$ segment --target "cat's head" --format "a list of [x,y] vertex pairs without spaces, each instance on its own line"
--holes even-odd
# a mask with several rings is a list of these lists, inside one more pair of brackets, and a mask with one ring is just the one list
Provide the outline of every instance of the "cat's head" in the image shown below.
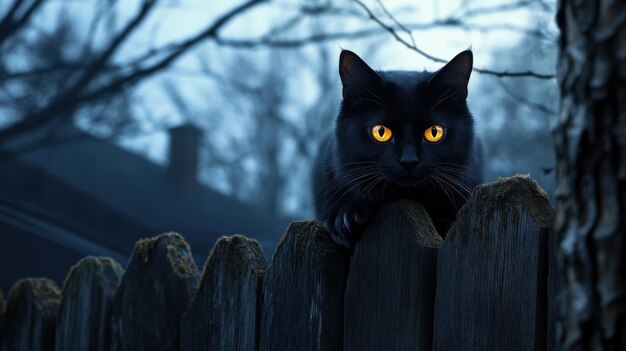
[[372,167],[388,181],[406,186],[414,186],[426,180],[432,175],[444,173],[450,175],[456,171],[460,172],[471,156],[474,139],[474,123],[466,102],[468,83],[472,69],[473,56],[470,50],[460,53],[437,72],[421,72],[399,71],[375,72],[360,58],[352,52],[345,50],[340,54],[339,71],[343,87],[343,101],[337,121],[336,133],[340,162],[346,168]]

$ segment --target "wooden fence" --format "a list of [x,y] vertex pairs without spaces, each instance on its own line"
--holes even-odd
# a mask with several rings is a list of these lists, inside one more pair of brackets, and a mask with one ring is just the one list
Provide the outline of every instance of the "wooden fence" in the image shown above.
[[317,220],[291,223],[269,263],[256,241],[239,235],[218,239],[201,274],[195,264],[189,246],[179,234],[169,233],[138,242],[126,270],[110,258],[87,257],[71,268],[62,288],[46,278],[25,279],[15,283],[5,302],[0,294],[0,343],[2,351],[67,350],[450,350],[555,350],[556,295],[559,289],[555,261],[555,239],[552,233],[553,212],[544,193],[533,180],[521,175],[480,186],[476,189],[445,240],[436,233],[426,212],[416,202],[402,201],[383,207],[373,219],[351,255],[337,248]]

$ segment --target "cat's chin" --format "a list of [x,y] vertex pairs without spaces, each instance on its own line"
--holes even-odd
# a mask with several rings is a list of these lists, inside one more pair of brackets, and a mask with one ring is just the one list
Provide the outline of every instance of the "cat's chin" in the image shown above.
[[422,178],[418,178],[410,175],[407,175],[399,177],[394,177],[391,181],[396,184],[405,187],[413,187],[417,186],[421,183],[423,183],[423,179]]

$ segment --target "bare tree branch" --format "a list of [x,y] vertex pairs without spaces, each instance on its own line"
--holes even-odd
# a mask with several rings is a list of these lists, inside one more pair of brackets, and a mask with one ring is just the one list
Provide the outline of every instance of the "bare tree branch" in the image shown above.
[[251,0],[235,7],[219,17],[199,33],[187,39],[175,44],[166,45],[167,51],[156,50],[163,53],[162,57],[147,65],[139,67],[131,67],[131,70],[102,83],[99,74],[103,72],[111,73],[103,69],[112,56],[125,40],[143,21],[154,6],[156,0],[144,0],[143,5],[135,16],[127,23],[125,27],[108,46],[104,51],[87,69],[80,79],[69,88],[62,92],[43,109],[25,117],[21,120],[0,131],[0,142],[11,138],[60,118],[65,118],[78,108],[86,103],[116,94],[159,72],[168,67],[177,59],[205,40],[216,37],[220,29],[237,16],[258,5],[267,2],[267,0]]
[[[383,28],[389,33],[399,42],[408,48],[416,52],[426,58],[435,62],[443,63],[447,63],[447,60],[437,57],[426,52],[410,42],[401,37],[393,27],[386,24],[379,18],[360,0],[352,0],[356,3],[367,13],[369,18],[375,22]],[[516,72],[510,71],[498,71],[482,68],[478,68],[474,67],[473,70],[479,73],[500,77],[531,77],[541,79],[555,79],[555,74],[549,74],[537,73],[533,71],[520,71]],[[408,34],[412,39],[412,34],[408,30]]]
[[540,112],[549,117],[556,117],[557,111],[551,108],[540,103],[535,102],[528,99],[514,92],[505,82],[500,79],[493,79],[494,82],[499,85],[506,94],[523,105]]
[[23,10],[21,16],[17,17],[18,13],[27,2],[23,0],[14,0],[13,4],[4,17],[0,21],[0,46],[12,35],[20,30],[30,19],[33,15],[43,4],[45,0],[35,0],[27,7]]

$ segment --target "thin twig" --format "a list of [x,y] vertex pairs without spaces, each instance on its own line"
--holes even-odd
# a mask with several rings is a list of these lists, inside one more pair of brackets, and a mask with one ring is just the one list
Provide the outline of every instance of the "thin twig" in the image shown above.
[[[442,63],[447,63],[448,61],[436,56],[430,54],[424,51],[412,43],[407,41],[399,35],[395,29],[385,23],[380,19],[360,0],[352,0],[356,3],[367,13],[368,17],[382,27],[389,33],[399,42],[408,48],[418,53],[424,57],[435,62]],[[548,74],[538,73],[530,70],[524,71],[497,71],[489,69],[473,67],[473,71],[484,74],[500,77],[531,77],[539,79],[555,79],[555,74]],[[395,18],[393,22],[397,22]]]

